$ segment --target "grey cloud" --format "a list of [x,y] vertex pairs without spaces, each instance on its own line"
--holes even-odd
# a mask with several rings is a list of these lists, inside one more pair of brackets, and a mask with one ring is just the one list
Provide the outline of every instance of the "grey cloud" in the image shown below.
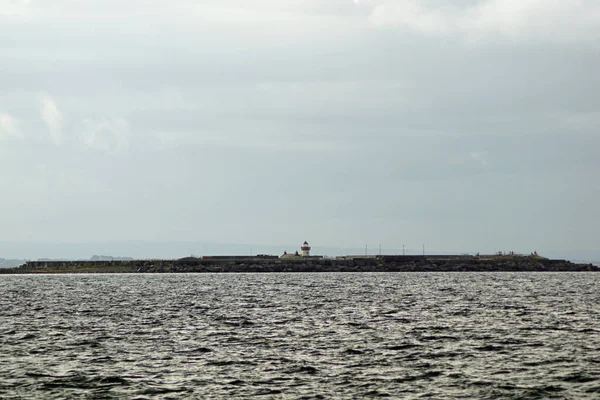
[[[563,16],[549,9],[552,26],[538,26],[526,2],[503,15],[489,10],[502,4],[490,1],[418,2],[421,17],[406,22],[393,11],[385,25],[373,25],[373,11],[385,3],[377,1],[249,2],[118,2],[65,2],[56,7],[32,0],[29,4],[13,4],[11,14],[0,6],[0,169],[12,174],[0,174],[3,191],[0,207],[14,211],[2,215],[0,226],[19,226],[19,241],[192,240],[265,244],[304,240],[336,247],[362,246],[368,239],[390,248],[409,240],[442,251],[492,251],[496,248],[554,250],[596,246],[592,238],[598,236],[597,180],[600,167],[597,160],[600,87],[596,71],[600,58],[583,34],[595,37],[595,28],[585,22],[563,41],[568,16],[595,18],[595,4],[582,1]],[[418,20],[432,13],[447,21],[430,29]],[[0,240],[14,240],[12,229],[0,230]]]
[[466,6],[449,5],[417,0],[376,0],[371,2],[373,8],[370,18],[376,26],[398,25],[425,34],[442,35],[455,33],[462,35],[471,43],[501,37],[512,41],[535,40],[561,42],[593,42],[591,36],[599,34],[600,8],[596,2],[577,0],[554,2],[542,2],[535,0],[510,1],[502,0],[485,0]]

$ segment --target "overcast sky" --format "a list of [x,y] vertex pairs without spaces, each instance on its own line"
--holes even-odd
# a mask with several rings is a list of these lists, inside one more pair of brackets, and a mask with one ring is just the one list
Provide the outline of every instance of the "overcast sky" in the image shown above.
[[456,252],[598,250],[600,233],[600,5],[597,0],[242,0],[0,0],[0,241],[28,242],[161,241],[203,241],[270,245],[310,242],[316,246],[358,247],[381,244],[387,248],[406,246]]

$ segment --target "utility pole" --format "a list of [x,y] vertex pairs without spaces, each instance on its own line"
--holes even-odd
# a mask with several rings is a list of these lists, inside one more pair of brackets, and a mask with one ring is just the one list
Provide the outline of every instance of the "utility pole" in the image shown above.
[[425,256],[425,246],[423,243],[423,256]]
[[379,246],[379,255],[381,256],[382,253],[381,248],[381,243]]
[[368,252],[368,245],[365,245],[365,256],[367,256]]
[[405,254],[405,246],[403,243],[402,248],[403,246],[403,252],[402,253],[404,257]]

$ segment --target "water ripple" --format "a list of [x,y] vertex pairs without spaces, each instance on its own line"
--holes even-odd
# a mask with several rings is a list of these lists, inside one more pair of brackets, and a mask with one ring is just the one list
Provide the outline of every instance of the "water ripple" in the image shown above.
[[336,398],[418,398],[595,399],[600,395],[600,295],[598,289],[600,274],[586,273],[405,273],[385,274],[307,273],[303,274],[52,275],[0,276],[0,397],[4,399],[37,398],[245,398],[249,397],[313,399]]

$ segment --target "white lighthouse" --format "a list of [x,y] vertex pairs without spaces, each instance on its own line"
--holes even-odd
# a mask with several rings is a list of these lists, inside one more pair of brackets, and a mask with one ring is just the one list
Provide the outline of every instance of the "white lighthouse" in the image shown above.
[[302,257],[309,257],[311,248],[306,240],[301,247],[302,255]]

